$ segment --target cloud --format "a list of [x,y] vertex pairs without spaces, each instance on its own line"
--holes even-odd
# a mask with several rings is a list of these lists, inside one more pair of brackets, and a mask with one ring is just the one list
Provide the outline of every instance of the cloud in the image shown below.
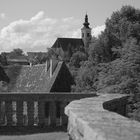
[[100,25],[102,26],[96,26],[96,27],[92,29],[92,35],[96,37],[98,37],[99,34],[103,31],[104,31],[105,27],[105,25]]
[[30,19],[32,20],[30,21],[37,21],[41,19],[43,19],[44,15],[44,13],[45,12],[41,11],[36,14],[38,15],[36,15]]
[[6,14],[4,13],[0,13],[0,17],[1,19],[5,19],[6,18]]
[[[60,19],[56,19],[47,17],[43,11],[41,11],[36,14],[36,15],[32,17],[28,20],[24,20],[22,19],[15,21],[11,23],[7,26],[3,28],[0,32],[0,51],[11,51],[15,48],[20,48],[24,50],[25,52],[30,51],[46,51],[47,48],[52,46],[57,37],[80,37],[81,35],[81,24],[80,20],[76,19],[72,17],[64,18]],[[99,34],[99,32],[104,28],[99,26],[100,27],[96,27],[93,31],[93,34]]]
[[21,19],[17,21],[15,21],[11,23],[7,26],[2,29],[0,33],[0,43],[1,51],[10,51],[14,49],[15,48],[20,48],[24,50],[25,51],[46,51],[46,48],[51,47],[57,37],[70,37],[75,36],[76,38],[76,34],[75,32],[79,27],[80,21],[73,18],[74,17],[59,19],[55,19],[47,17],[46,17],[44,12],[42,11],[41,11],[32,17],[28,20],[25,20]]

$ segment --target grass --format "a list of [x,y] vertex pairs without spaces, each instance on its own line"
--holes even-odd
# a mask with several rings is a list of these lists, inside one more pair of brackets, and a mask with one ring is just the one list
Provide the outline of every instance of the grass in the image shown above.
[[0,140],[69,140],[68,136],[66,132],[51,132],[49,133],[34,134],[28,135],[12,136],[14,135],[10,136],[0,136]]
[[0,140],[69,140],[68,136],[66,132],[66,127],[6,127],[8,126],[4,127],[5,126],[1,127],[0,128]]

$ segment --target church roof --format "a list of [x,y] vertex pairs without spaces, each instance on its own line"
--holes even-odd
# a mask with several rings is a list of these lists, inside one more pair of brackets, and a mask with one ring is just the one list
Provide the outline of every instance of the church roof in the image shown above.
[[62,48],[64,51],[69,49],[67,48],[70,46],[71,46],[76,49],[77,47],[84,46],[82,39],[78,38],[57,38],[57,39],[53,45],[52,48]]
[[53,74],[51,78],[50,75],[50,64],[48,60],[47,64],[40,64],[31,66],[25,65],[27,66],[19,65],[13,65],[5,67],[4,68],[5,73],[6,73],[9,78],[9,82],[7,86],[7,90],[5,91],[14,92],[50,92],[52,87],[55,82],[55,78],[56,79],[61,68],[63,64],[63,62],[53,61],[52,66],[52,72]]

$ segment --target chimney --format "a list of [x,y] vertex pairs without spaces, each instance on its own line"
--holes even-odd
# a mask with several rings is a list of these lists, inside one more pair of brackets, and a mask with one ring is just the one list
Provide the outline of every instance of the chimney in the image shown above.
[[52,63],[53,63],[51,58],[50,61],[50,79],[52,76]]

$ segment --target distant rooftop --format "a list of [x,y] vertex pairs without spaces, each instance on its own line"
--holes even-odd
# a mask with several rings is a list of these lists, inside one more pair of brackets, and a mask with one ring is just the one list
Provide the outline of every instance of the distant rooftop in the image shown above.
[[60,48],[60,46],[63,50],[67,50],[69,46],[72,46],[74,48],[81,47],[79,46],[84,46],[83,42],[81,38],[57,38],[57,39],[53,45],[52,48]]
[[5,72],[9,78],[8,88],[7,91],[14,92],[49,92],[54,83],[56,77],[63,63],[63,62],[54,61],[52,64],[52,72],[53,74],[51,78],[50,75],[50,62],[48,62],[47,66],[46,64],[32,65],[34,66],[25,65],[27,66],[19,65],[13,65],[4,67]]

